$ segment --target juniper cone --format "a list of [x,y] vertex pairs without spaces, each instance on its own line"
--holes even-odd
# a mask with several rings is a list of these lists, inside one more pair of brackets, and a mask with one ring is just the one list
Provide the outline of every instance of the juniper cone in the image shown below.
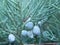
[[15,36],[13,34],[9,34],[8,38],[9,44],[14,45],[15,40]]
[[30,38],[34,38],[34,36],[32,31],[28,31],[27,36]]
[[36,35],[40,35],[40,30],[39,26],[35,25],[33,29],[33,33]]
[[[7,38],[9,34],[14,34],[14,35],[16,39],[17,44],[23,45],[21,44],[26,43],[34,43],[34,40],[37,40],[35,39],[31,40],[30,38],[24,38],[24,39],[22,42],[21,35],[22,30],[26,30],[25,25],[30,22],[34,22],[30,24],[29,23],[27,27],[30,29],[31,27],[32,29],[30,30],[33,30],[33,27],[35,26],[35,22],[38,26],[38,22],[42,20],[44,20],[43,22],[45,23],[41,26],[41,29],[39,29],[41,32],[41,39],[40,37],[41,40],[39,41],[44,42],[45,41],[46,43],[46,39],[45,40],[43,36],[42,38],[43,35],[42,34],[45,30],[49,31],[52,36],[51,31],[53,34],[52,38],[53,36],[57,37],[58,40],[55,40],[60,42],[60,0],[0,0],[0,43],[1,41],[0,45],[3,45],[4,44],[4,45],[8,42],[8,39]],[[52,39],[48,40],[47,41],[50,42],[52,42],[50,40]],[[46,18],[48,20],[45,20]],[[36,29],[35,29],[36,31],[38,30]],[[23,20],[26,19],[25,21]],[[54,39],[53,41],[55,42]],[[7,42],[5,43],[2,42]],[[34,24],[34,26],[32,25]],[[26,22],[28,23],[25,23]]]
[[15,40],[15,36],[13,34],[9,34],[8,39],[10,43],[14,42]]
[[28,31],[24,30],[22,30],[21,35],[23,36],[27,36]]
[[31,29],[33,28],[33,22],[27,22],[25,25],[26,28]]

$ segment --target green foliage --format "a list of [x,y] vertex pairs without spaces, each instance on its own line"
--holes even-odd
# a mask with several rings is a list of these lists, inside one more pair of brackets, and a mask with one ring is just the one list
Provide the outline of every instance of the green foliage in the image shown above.
[[[56,38],[57,40],[55,41],[60,41],[60,0],[0,0],[0,38],[3,38],[3,40],[0,40],[1,43],[2,41],[4,41],[2,42],[7,41],[8,34],[13,33],[16,37],[16,41],[21,44],[22,42],[20,34],[21,36],[21,30],[25,29],[24,28],[24,24],[25,25],[27,18],[28,20],[30,16],[31,18],[30,22],[31,20],[33,23],[37,23],[37,22],[46,18],[47,18],[49,19],[45,21],[47,22],[43,22],[45,23],[41,26],[41,41],[45,41],[45,39],[44,39],[42,34],[44,30],[45,31],[46,30],[53,34]],[[49,42],[51,41],[49,40],[48,40]]]

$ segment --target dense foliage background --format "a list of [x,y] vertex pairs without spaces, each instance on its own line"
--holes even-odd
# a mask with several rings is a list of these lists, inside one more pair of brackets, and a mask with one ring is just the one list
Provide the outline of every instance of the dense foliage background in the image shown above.
[[[18,44],[19,42],[21,45],[22,42],[21,37],[20,33],[21,35],[21,30],[25,29],[24,28],[24,24],[25,25],[27,18],[28,20],[30,16],[31,18],[30,22],[31,21],[33,21],[31,22],[36,23],[41,20],[48,18],[49,19],[45,21],[45,22],[41,27],[41,42],[43,42],[47,40],[43,38],[42,33],[42,32],[46,30],[50,32],[52,36],[53,34],[56,38],[55,42],[56,41],[60,41],[60,0],[0,0],[0,43],[8,42],[7,41],[8,34],[12,33],[16,36],[16,40]],[[50,40],[47,41],[50,42]]]

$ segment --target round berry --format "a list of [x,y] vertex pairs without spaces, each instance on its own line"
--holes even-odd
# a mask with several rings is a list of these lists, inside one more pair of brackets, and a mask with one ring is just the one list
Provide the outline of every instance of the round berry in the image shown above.
[[32,31],[28,31],[27,36],[30,38],[34,38],[33,33]]
[[22,30],[21,34],[22,36],[26,36],[27,35],[27,31],[26,30]]
[[33,33],[36,35],[40,35],[40,30],[39,26],[35,25],[33,29]]
[[9,42],[14,42],[15,40],[15,36],[13,34],[9,34],[8,38]]
[[29,22],[25,24],[25,27],[29,29],[32,29],[33,27],[33,22]]

